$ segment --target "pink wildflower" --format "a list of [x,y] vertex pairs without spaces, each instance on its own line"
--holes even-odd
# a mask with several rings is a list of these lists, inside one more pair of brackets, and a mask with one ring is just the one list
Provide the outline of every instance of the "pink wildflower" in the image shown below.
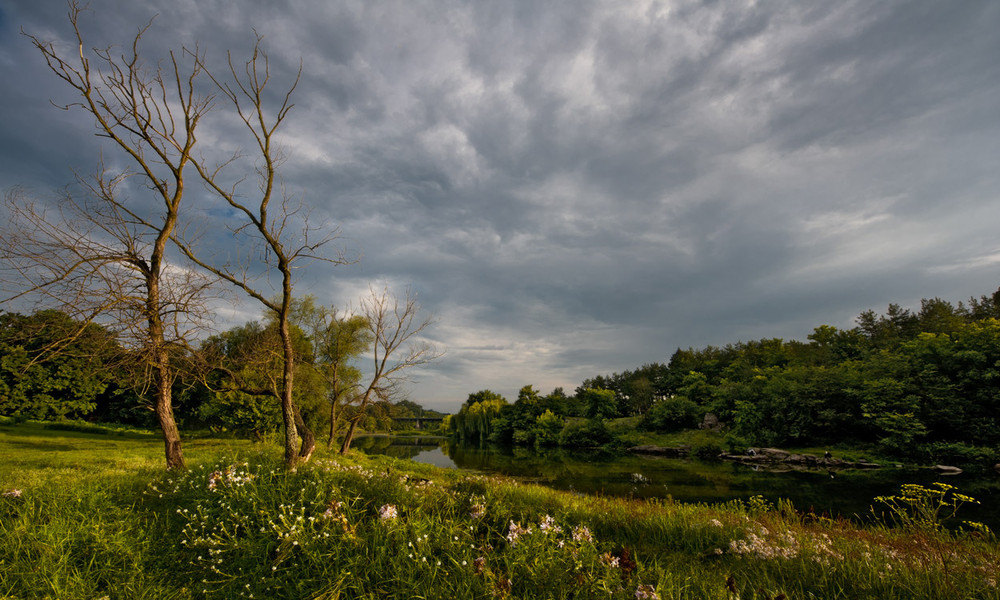
[[384,520],[397,518],[398,514],[397,509],[394,505],[387,504],[382,506],[379,510],[379,517]]

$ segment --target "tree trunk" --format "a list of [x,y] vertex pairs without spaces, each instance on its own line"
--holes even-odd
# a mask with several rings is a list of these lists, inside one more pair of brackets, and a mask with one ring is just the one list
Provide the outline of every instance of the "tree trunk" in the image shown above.
[[295,407],[296,428],[301,439],[301,445],[299,451],[299,458],[302,463],[308,462],[315,449],[316,443],[314,434],[304,421],[299,410]]
[[[181,469],[185,467],[179,433],[174,417],[172,405],[172,389],[173,379],[169,356],[165,347],[164,329],[159,310],[160,293],[159,254],[154,250],[152,258],[152,266],[146,274],[146,306],[148,329],[148,341],[152,355],[145,360],[152,360],[155,395],[155,411],[163,436],[165,447],[165,456],[168,470]],[[162,249],[162,241],[157,241],[156,250]]]
[[343,441],[341,446],[340,453],[342,455],[346,454],[350,448],[358,423],[360,419],[353,419]]
[[336,438],[337,428],[337,406],[336,401],[331,403],[330,415],[329,436],[327,442],[327,450],[331,449]]
[[161,352],[157,359],[155,379],[156,395],[155,412],[164,438],[166,463],[168,470],[183,469],[185,465],[180,437],[172,409],[172,384],[165,354]]
[[285,434],[284,445],[284,459],[286,468],[293,471],[299,463],[299,447],[296,422],[297,412],[294,405],[293,398],[294,364],[294,355],[287,317],[287,314],[279,314],[279,330],[283,346],[284,358],[284,364],[282,380],[282,395],[281,400],[283,421]]

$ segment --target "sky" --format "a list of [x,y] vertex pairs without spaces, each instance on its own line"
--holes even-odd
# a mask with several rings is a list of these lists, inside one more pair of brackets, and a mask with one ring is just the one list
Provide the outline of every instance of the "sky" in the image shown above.
[[[152,63],[195,43],[217,73],[230,50],[238,60],[248,56],[256,30],[270,58],[275,90],[291,84],[301,61],[302,72],[281,137],[285,191],[306,209],[310,226],[339,234],[337,246],[358,260],[349,266],[314,262],[298,272],[296,294],[312,294],[322,304],[347,307],[373,284],[401,294],[409,287],[434,323],[424,334],[444,355],[415,373],[408,397],[428,407],[453,412],[470,393],[487,388],[513,399],[523,385],[571,391],[587,378],[667,361],[676,349],[776,337],[803,340],[820,324],[849,328],[863,310],[884,311],[891,302],[916,310],[922,297],[958,301],[994,292],[1000,284],[1000,5],[992,1],[591,1],[92,0],[80,26],[91,47],[126,44],[155,15],[140,52]],[[85,114],[53,107],[73,100],[22,31],[73,51],[63,0],[0,0],[0,191],[20,186],[44,203],[95,167],[104,147]],[[233,151],[224,105],[217,106],[198,143],[210,150]],[[217,330],[260,318],[259,304],[238,300],[217,309]],[[227,252],[225,236],[204,237],[205,251]]]

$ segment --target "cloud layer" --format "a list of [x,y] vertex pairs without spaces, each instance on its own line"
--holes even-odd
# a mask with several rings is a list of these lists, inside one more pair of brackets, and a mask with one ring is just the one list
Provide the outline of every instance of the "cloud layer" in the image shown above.
[[[803,338],[818,324],[849,326],[859,311],[936,296],[955,301],[995,290],[1000,284],[1000,202],[1000,35],[1000,5],[993,2],[554,2],[357,2],[314,0],[227,2],[94,0],[82,25],[93,46],[127,42],[136,28],[157,14],[145,46],[151,58],[195,42],[213,64],[249,51],[253,28],[263,36],[278,87],[290,84],[301,61],[303,73],[283,138],[285,183],[316,225],[340,228],[342,245],[363,257],[355,266],[332,268],[318,263],[302,276],[300,289],[327,303],[346,305],[371,281],[412,288],[438,321],[429,334],[448,354],[420,373],[410,396],[430,406],[455,409],[468,393],[488,387],[511,397],[521,385],[576,387],[585,377],[667,360],[676,348],[769,337]],[[94,169],[99,144],[86,117],[49,106],[70,99],[18,28],[56,42],[70,39],[62,0],[0,4],[0,74],[7,83],[0,92],[1,185],[50,191]],[[225,123],[217,123],[203,142],[226,150],[233,142]],[[236,315],[257,314],[249,302]]]

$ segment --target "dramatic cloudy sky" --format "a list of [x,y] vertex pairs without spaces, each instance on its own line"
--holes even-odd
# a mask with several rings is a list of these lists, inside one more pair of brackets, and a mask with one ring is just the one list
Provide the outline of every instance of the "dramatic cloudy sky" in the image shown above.
[[[309,207],[311,223],[340,228],[343,247],[362,256],[353,267],[314,265],[300,276],[300,292],[346,306],[372,281],[412,289],[437,322],[427,335],[447,354],[419,374],[410,397],[431,407],[453,409],[471,392],[488,387],[512,398],[523,384],[571,390],[585,378],[667,360],[675,349],[770,337],[802,340],[820,323],[849,327],[859,312],[896,302],[914,308],[924,296],[957,301],[995,291],[1000,283],[1000,5],[992,0],[944,1],[573,1],[92,0],[82,28],[93,46],[126,42],[141,23],[158,14],[145,47],[153,59],[168,49],[199,43],[210,64],[247,53],[252,27],[263,35],[277,85],[287,85],[301,58],[304,70],[282,141],[287,157],[283,172],[290,193]],[[0,0],[0,189],[20,184],[42,198],[94,168],[100,144],[87,117],[50,106],[69,97],[20,30],[60,43],[70,40],[63,0]],[[259,309],[248,303],[220,312],[220,327],[259,317]],[[228,144],[218,128],[201,143]]]

